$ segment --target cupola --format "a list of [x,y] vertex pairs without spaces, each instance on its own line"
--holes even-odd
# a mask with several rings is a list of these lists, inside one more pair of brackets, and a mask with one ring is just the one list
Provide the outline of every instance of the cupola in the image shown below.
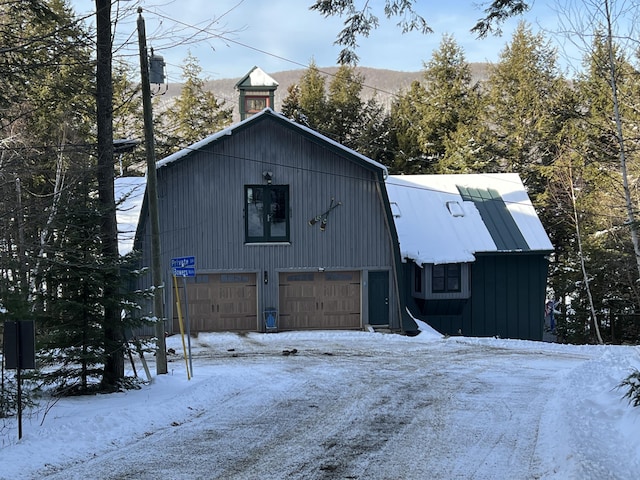
[[239,92],[239,110],[241,120],[261,111],[266,107],[274,109],[274,92],[280,84],[258,67],[254,66],[249,72],[236,83],[235,87]]

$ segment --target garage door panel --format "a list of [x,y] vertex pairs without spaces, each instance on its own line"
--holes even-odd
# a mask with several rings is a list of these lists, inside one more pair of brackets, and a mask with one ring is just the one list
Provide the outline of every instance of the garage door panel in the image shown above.
[[308,329],[361,329],[360,308],[360,272],[305,272],[303,273],[281,273],[280,278],[280,330]]
[[359,329],[361,325],[360,318],[360,313],[356,314],[324,314],[324,320],[327,325],[327,328],[338,329]]
[[[258,327],[257,321],[256,280],[256,274],[243,273],[239,274],[217,274],[199,275],[187,285],[189,317],[192,332],[233,331],[255,331]],[[174,303],[174,331],[179,331],[176,305]],[[180,287],[181,300],[184,318],[185,312],[183,291]]]

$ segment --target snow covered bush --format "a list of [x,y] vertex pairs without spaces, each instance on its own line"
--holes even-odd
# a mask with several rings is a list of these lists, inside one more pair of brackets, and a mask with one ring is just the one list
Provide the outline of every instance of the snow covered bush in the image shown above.
[[635,370],[624,379],[617,387],[626,389],[626,392],[623,398],[627,398],[629,401],[629,403],[636,407],[640,406],[640,371],[633,369]]

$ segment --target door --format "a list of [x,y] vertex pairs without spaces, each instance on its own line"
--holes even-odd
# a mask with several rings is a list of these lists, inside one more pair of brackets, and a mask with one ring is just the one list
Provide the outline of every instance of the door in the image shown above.
[[[187,280],[188,310],[192,332],[237,331],[256,331],[258,326],[257,320],[256,277],[254,273],[230,274],[199,274],[194,278]],[[174,300],[173,331],[179,331],[178,316],[175,302]],[[184,293],[181,282],[179,282],[179,293],[181,297],[181,302],[184,302]],[[185,312],[183,303],[183,317]]]
[[369,275],[368,298],[369,324],[381,326],[389,324],[389,271],[370,271]]
[[280,274],[279,293],[279,303],[280,307],[279,320],[281,330],[328,329],[361,329],[360,300],[360,271],[339,271],[337,272],[286,272]]

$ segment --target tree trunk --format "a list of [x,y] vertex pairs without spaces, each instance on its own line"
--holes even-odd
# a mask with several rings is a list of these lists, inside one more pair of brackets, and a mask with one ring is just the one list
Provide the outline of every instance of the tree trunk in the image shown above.
[[573,211],[573,217],[575,228],[578,251],[583,279],[588,298],[591,315],[592,323],[596,336],[598,344],[604,344],[601,335],[591,290],[589,278],[587,273],[582,244],[581,232],[580,227],[574,186],[574,182],[571,165],[569,165],[568,173],[569,193]]
[[114,190],[113,113],[112,50],[111,15],[111,0],[96,0],[96,98],[97,120],[97,169],[98,195],[101,208],[101,230],[102,252],[104,258],[105,282],[103,294],[104,302],[104,327],[106,358],[102,383],[104,388],[113,389],[124,376],[124,355],[122,349],[122,337],[118,296],[119,292],[118,249],[115,197]]

